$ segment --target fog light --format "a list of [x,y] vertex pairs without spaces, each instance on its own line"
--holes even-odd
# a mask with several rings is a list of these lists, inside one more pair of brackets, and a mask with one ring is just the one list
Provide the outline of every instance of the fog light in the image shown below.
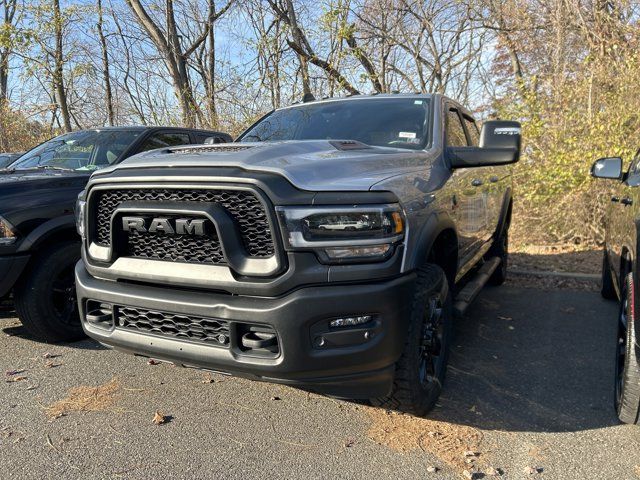
[[330,259],[362,258],[383,257],[390,249],[392,245],[385,245],[368,246],[348,247],[343,247],[326,249],[325,252]]
[[364,315],[362,316],[358,316],[338,318],[333,320],[329,322],[330,327],[334,328],[335,327],[343,327],[359,325],[367,323],[372,319],[372,315]]

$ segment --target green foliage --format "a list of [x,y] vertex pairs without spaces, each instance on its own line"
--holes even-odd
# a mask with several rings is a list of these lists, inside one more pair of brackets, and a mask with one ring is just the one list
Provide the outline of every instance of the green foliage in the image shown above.
[[621,156],[627,163],[640,145],[640,84],[634,80],[640,71],[640,55],[632,50],[614,61],[610,59],[585,61],[578,73],[570,78],[564,78],[562,85],[547,86],[543,84],[534,90],[525,88],[520,100],[502,99],[497,108],[500,117],[521,119],[523,126],[524,149],[522,161],[516,168],[515,181],[517,188],[516,234],[522,243],[566,242],[595,244],[603,242],[603,217],[607,198],[605,194],[611,187],[611,182],[595,182],[589,174],[591,164],[598,158],[606,156]]

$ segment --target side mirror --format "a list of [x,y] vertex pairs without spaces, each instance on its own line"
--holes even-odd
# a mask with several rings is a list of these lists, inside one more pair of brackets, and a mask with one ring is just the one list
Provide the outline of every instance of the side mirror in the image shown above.
[[519,162],[521,146],[521,124],[513,121],[487,121],[483,125],[480,137],[480,147],[456,147],[446,149],[452,168],[467,168],[510,164]]
[[591,169],[591,176],[595,178],[608,179],[615,179],[619,180],[622,179],[622,174],[623,162],[621,158],[617,157],[610,157],[606,158],[602,158],[593,163]]

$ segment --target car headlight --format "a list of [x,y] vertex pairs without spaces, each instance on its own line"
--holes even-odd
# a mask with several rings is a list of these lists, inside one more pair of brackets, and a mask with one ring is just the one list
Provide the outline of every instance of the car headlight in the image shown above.
[[77,231],[83,240],[85,239],[85,227],[84,229],[85,222],[85,218],[86,202],[84,199],[85,191],[83,190],[78,196],[75,208],[75,212],[76,224]]
[[393,251],[395,245],[403,241],[405,233],[405,222],[401,207],[396,204],[380,205],[331,206],[321,207],[278,207],[277,211],[286,235],[287,247],[292,250],[312,250],[319,254],[322,260],[334,263],[357,261],[374,261],[387,258]]
[[15,229],[12,224],[2,217],[0,215],[0,245],[10,245],[16,242],[17,236]]

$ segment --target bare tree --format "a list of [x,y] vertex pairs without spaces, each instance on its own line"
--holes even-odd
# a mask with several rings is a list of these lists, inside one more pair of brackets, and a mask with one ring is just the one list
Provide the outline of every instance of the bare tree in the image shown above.
[[150,15],[142,4],[141,0],[125,0],[138,21],[155,45],[162,57],[171,78],[175,94],[181,108],[183,125],[192,127],[196,125],[199,111],[199,107],[196,101],[188,72],[188,59],[208,37],[211,31],[213,23],[229,9],[233,0],[226,4],[223,8],[216,12],[215,8],[210,8],[210,12],[206,22],[199,36],[192,41],[188,46],[183,46],[177,23],[173,0],[166,0],[166,7],[163,13],[167,31],[163,31]]

